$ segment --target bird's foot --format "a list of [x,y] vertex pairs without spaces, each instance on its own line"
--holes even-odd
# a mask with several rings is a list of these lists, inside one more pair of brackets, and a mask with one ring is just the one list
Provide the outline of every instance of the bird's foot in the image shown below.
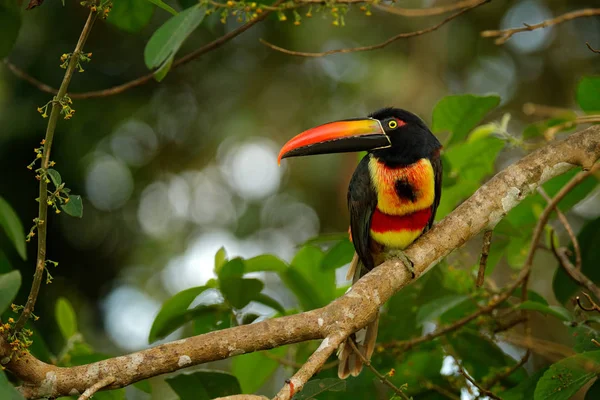
[[411,279],[415,279],[416,275],[414,267],[414,263],[410,259],[402,250],[394,249],[396,250],[389,250],[386,255],[386,259],[388,260],[396,258],[396,259],[400,259],[406,268],[411,274]]

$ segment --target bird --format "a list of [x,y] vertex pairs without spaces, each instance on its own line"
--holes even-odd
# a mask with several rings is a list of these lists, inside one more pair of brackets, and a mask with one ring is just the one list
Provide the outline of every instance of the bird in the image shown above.
[[[398,108],[389,107],[378,110],[365,118],[356,118],[330,122],[305,131],[294,137],[283,146],[278,157],[278,164],[285,158],[322,154],[367,151],[366,155],[360,161],[350,181],[347,195],[350,220],[349,235],[355,249],[355,253],[349,269],[347,279],[352,279],[352,285],[372,269],[389,259],[400,259],[415,278],[413,263],[402,251],[432,227],[441,197],[442,187],[442,176],[441,143],[420,118],[411,112]],[[362,361],[347,342],[352,339],[366,360],[370,360],[375,348],[379,318],[378,313],[367,326],[349,337],[338,349],[339,364],[338,375],[341,379],[358,375],[362,369]]]

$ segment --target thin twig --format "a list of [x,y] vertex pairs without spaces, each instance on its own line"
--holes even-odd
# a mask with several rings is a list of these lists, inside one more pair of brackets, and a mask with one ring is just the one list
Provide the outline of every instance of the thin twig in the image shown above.
[[[46,237],[48,221],[47,218],[47,185],[45,177],[41,176],[39,188],[39,212],[37,225],[38,235],[38,244],[36,268],[30,293],[26,304],[14,328],[15,332],[20,331],[25,325],[34,309],[37,298],[44,273],[46,260]],[[52,106],[52,110],[49,119],[44,141],[44,148],[41,160],[41,168],[46,172],[49,167],[51,148],[57,123],[61,110],[61,106],[58,102],[63,99],[66,94],[69,85],[85,43],[97,16],[97,12],[90,10],[89,14],[78,41],[72,54],[60,87]]]
[[445,349],[448,354],[453,358],[456,364],[460,374],[478,389],[480,394],[482,394],[492,399],[499,400],[503,400],[492,392],[484,388],[464,370],[462,364],[449,341],[445,340]]
[[509,334],[501,335],[501,340],[530,350],[540,355],[553,362],[555,362],[563,358],[569,357],[577,353],[572,348],[561,344],[550,341],[529,336],[529,337],[513,333]]
[[582,116],[578,117],[573,120],[567,121],[553,126],[548,128],[543,134],[546,140],[549,141],[553,140],[557,133],[563,130],[573,128],[579,124],[596,123],[600,122],[600,115],[591,115],[587,116]]
[[434,383],[430,381],[426,381],[422,384],[427,388],[435,391],[449,399],[454,400],[460,400],[460,397],[451,392],[445,388]]
[[[478,2],[478,0],[463,0],[452,4],[433,7],[420,9],[415,9],[401,8],[382,4],[374,3],[374,7],[378,9],[389,13],[407,17],[412,17],[433,16],[442,14],[471,6]],[[302,0],[303,2],[307,2],[306,0]]]
[[472,6],[463,9],[453,14],[437,24],[425,29],[406,33],[401,33],[390,38],[380,43],[374,45],[350,48],[335,49],[323,52],[304,52],[294,51],[277,46],[268,42],[260,38],[260,42],[274,50],[290,55],[306,57],[321,57],[336,54],[369,51],[383,48],[396,41],[402,39],[418,36],[435,31],[452,20],[473,9],[491,1],[492,0],[480,0]]
[[523,113],[528,116],[535,116],[547,118],[560,118],[571,117],[575,114],[573,110],[565,108],[562,108],[539,104],[528,102],[523,104],[522,109]]
[[[170,69],[173,70],[221,46],[244,32],[256,24],[262,21],[273,12],[270,10],[266,10],[255,18],[241,26],[192,52],[174,61]],[[119,94],[131,89],[145,84],[154,80],[154,72],[152,72],[125,83],[106,89],[94,91],[75,93],[70,93],[71,99],[85,99],[110,96]],[[35,86],[40,90],[47,93],[56,94],[57,90],[32,77],[5,59],[5,63],[13,73]],[[278,0],[271,6],[275,7],[281,4],[285,0]]]
[[476,286],[479,287],[483,286],[484,281],[485,277],[485,272],[490,249],[493,231],[491,230],[485,230],[483,238],[483,243],[481,255],[478,272],[476,283]]
[[109,385],[115,381],[115,377],[113,376],[107,376],[90,387],[84,391],[84,393],[80,396],[79,396],[78,400],[89,400],[96,392]]
[[498,37],[494,43],[498,45],[502,45],[511,38],[514,34],[527,31],[531,31],[562,23],[571,20],[578,18],[600,15],[600,8],[589,8],[566,13],[555,18],[544,21],[540,23],[531,25],[524,23],[524,27],[501,30],[488,30],[481,32],[481,37]]
[[587,298],[591,305],[590,307],[584,306],[581,302],[580,298],[578,295],[576,298],[577,303],[580,308],[585,311],[595,311],[600,313],[600,306],[596,303],[593,300],[587,293],[583,292],[582,292],[585,297]]
[[368,368],[378,377],[381,382],[390,388],[398,395],[402,398],[406,400],[411,400],[403,391],[388,380],[386,376],[382,375],[376,368],[372,366],[371,362],[360,352],[355,343],[353,339],[351,339],[346,342],[349,343],[353,350],[359,357],[364,365]]
[[498,324],[493,330],[493,334],[495,334],[509,330],[518,325],[527,321],[528,317],[520,316],[506,323],[502,324],[498,323]]
[[600,49],[594,49],[589,42],[586,42],[586,45],[591,52],[592,50],[592,52],[600,54]]
[[487,381],[486,382],[486,388],[491,388],[497,383],[508,377],[524,365],[528,360],[530,356],[531,352],[528,348],[523,357],[514,365],[507,370],[499,373]]
[[[582,265],[582,259],[580,246],[577,237],[565,215],[562,213],[558,207],[555,207],[555,210],[560,221],[564,227],[566,231],[569,236],[575,252],[575,256],[576,260],[575,267],[576,269],[580,270]],[[552,200],[545,191],[541,185],[537,190],[540,194],[548,203]],[[555,254],[554,241],[551,241],[552,250]]]
[[569,259],[566,248],[561,248],[555,249],[553,246],[554,254],[558,261],[561,266],[573,281],[577,284],[584,287],[589,291],[594,294],[596,298],[600,299],[600,289],[584,274],[573,265]]

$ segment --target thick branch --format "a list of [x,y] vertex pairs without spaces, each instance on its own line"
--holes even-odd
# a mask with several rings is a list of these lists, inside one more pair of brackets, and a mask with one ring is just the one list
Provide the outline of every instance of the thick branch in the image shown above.
[[[66,395],[70,393],[81,393],[104,377],[112,375],[117,379],[107,388],[112,389],[126,386],[138,381],[193,365],[226,358],[241,354],[314,339],[335,338],[357,331],[373,319],[379,308],[395,293],[411,282],[411,277],[400,261],[390,260],[377,267],[357,282],[347,294],[321,309],[210,333],[162,345],[135,353],[81,366],[62,368],[46,364],[29,355],[10,362],[6,367],[25,383],[20,390],[28,398]],[[537,150],[495,176],[442,221],[415,242],[405,253],[413,261],[417,276],[422,275],[452,251],[461,246],[483,229],[493,228],[512,208],[544,182],[578,165],[589,169],[600,156],[600,127],[594,126]],[[6,344],[0,341],[0,357],[4,357],[10,350]]]

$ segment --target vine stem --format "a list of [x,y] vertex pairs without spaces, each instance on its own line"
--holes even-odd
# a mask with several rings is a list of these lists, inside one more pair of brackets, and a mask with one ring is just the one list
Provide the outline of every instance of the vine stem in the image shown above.
[[[16,323],[14,329],[15,333],[19,331],[23,328],[33,312],[36,301],[44,273],[46,260],[46,247],[47,225],[48,208],[47,201],[47,185],[45,177],[40,178],[39,195],[39,206],[37,227],[38,233],[38,245],[36,266],[32,286],[24,309]],[[95,20],[97,16],[97,12],[90,10],[89,14],[73,53],[72,53],[63,79],[57,94],[52,103],[52,109],[49,118],[44,141],[44,148],[41,160],[41,168],[46,172],[49,166],[51,148],[57,123],[61,110],[61,105],[59,101],[64,98],[78,62],[79,56],[88,37]]]

